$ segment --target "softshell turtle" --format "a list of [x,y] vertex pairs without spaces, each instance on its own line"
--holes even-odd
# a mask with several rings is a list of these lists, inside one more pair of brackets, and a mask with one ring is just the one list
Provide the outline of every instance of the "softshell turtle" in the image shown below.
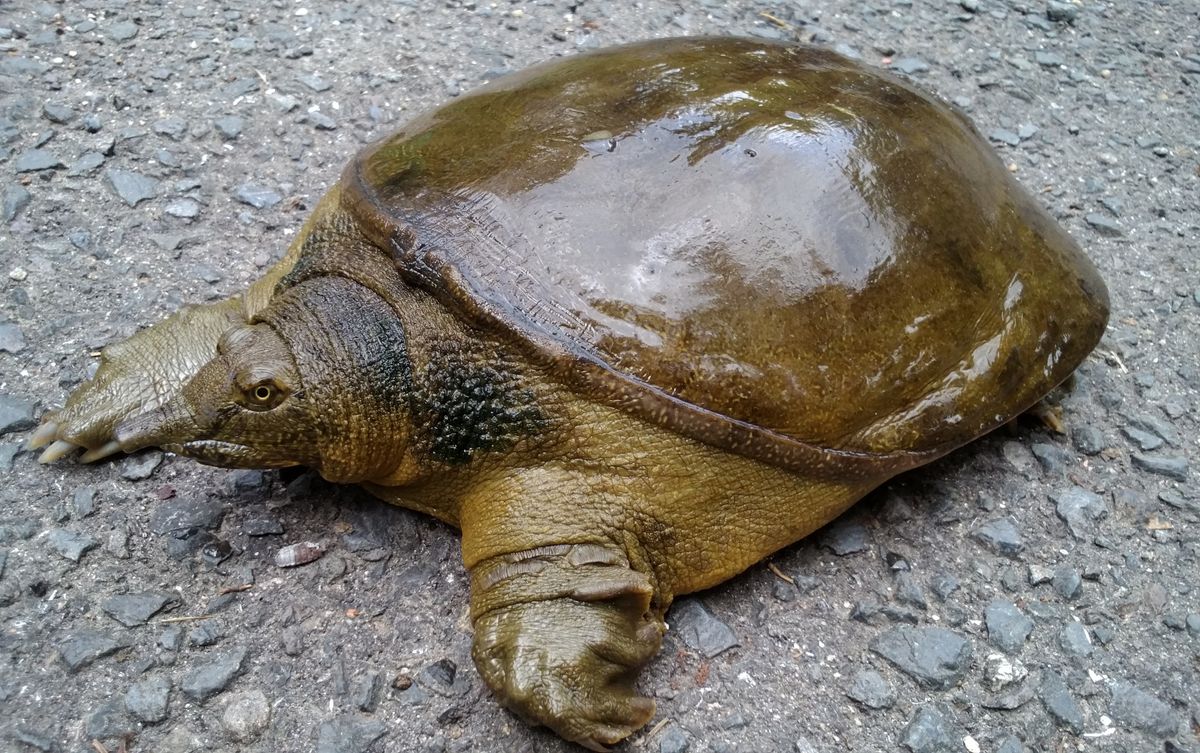
[[651,719],[655,705],[633,688],[638,671],[660,649],[664,613],[675,596],[715,585],[827,523],[883,480],[932,460],[1012,419],[1072,373],[1101,337],[1109,311],[1105,286],[1077,245],[1015,180],[961,113],[897,78],[822,49],[733,37],[649,41],[558,60],[503,78],[414,120],[354,157],[280,262],[243,294],[225,302],[191,307],[103,352],[98,372],[45,420],[31,441],[51,461],[81,446],[85,461],[151,446],[230,468],[308,465],[332,481],[358,483],[388,501],[425,512],[461,528],[464,561],[471,574],[474,659],[483,678],[507,707],[595,750],[619,741]]

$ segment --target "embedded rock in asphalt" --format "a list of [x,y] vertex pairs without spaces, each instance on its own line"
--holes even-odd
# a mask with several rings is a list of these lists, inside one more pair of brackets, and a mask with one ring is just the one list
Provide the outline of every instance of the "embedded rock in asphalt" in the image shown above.
[[258,738],[267,727],[270,721],[270,703],[263,691],[255,689],[250,691],[232,695],[227,701],[221,717],[221,723],[233,739],[239,742],[248,743]]
[[105,171],[105,176],[114,192],[127,204],[132,207],[144,201],[154,198],[157,194],[158,181],[133,171],[116,168],[111,168]]
[[1164,476],[1179,481],[1186,481],[1188,477],[1188,459],[1182,456],[1148,455],[1133,453],[1132,458],[1134,465],[1148,472]]
[[1082,734],[1084,727],[1084,717],[1083,710],[1068,688],[1062,677],[1052,671],[1046,671],[1043,675],[1040,691],[1042,701],[1046,710],[1058,725],[1077,735]]
[[1179,725],[1179,721],[1168,705],[1154,696],[1127,682],[1116,682],[1111,689],[1112,696],[1109,711],[1114,720],[1121,726],[1136,729],[1158,738],[1169,738],[1176,734]]
[[739,645],[736,635],[729,626],[714,616],[710,610],[699,600],[692,597],[678,600],[669,612],[668,624],[677,632],[688,647],[698,651],[707,658],[712,658],[731,648]]
[[1024,543],[1015,519],[1011,515],[986,522],[973,533],[974,537],[998,553],[1008,556],[1016,556],[1024,550]]
[[78,563],[86,552],[98,546],[98,541],[84,534],[64,529],[52,529],[47,534],[47,541],[52,549],[65,558],[74,562]]
[[143,624],[153,615],[169,605],[177,605],[180,601],[174,593],[150,592],[120,595],[111,597],[102,602],[101,607],[106,613],[126,627],[133,627]]
[[820,537],[820,543],[838,556],[843,556],[864,551],[869,548],[869,535],[865,526],[856,520],[839,519],[830,525]]
[[37,408],[37,401],[5,395],[0,395],[0,435],[31,429],[37,424],[34,415]]
[[1107,516],[1108,510],[1104,500],[1098,495],[1076,485],[1050,493],[1050,499],[1056,503],[1056,513],[1067,525],[1072,535],[1078,540],[1087,540],[1096,522]]
[[1083,658],[1090,656],[1094,649],[1087,628],[1079,622],[1071,621],[1062,628],[1059,637],[1060,646],[1067,655]]
[[846,692],[847,696],[870,709],[881,709],[890,708],[896,702],[896,692],[883,676],[873,670],[865,670],[856,674]]
[[91,630],[81,630],[67,636],[58,646],[60,656],[71,671],[76,671],[99,659],[127,647],[128,643],[119,640],[107,633]]
[[870,644],[871,650],[884,658],[924,687],[944,690],[956,686],[970,666],[972,649],[970,641],[957,633],[943,628],[901,625],[876,637]]
[[902,734],[900,743],[914,753],[948,753],[959,750],[959,735],[955,732],[952,711],[944,704],[924,704],[919,706]]
[[386,731],[385,725],[381,722],[361,718],[352,714],[346,714],[324,722],[320,725],[315,753],[365,753],[374,741],[383,736]]
[[89,739],[100,739],[123,738],[133,734],[135,726],[131,719],[127,715],[121,702],[112,700],[99,705],[85,720],[85,733]]
[[248,651],[244,648],[236,648],[211,658],[205,657],[201,659],[202,663],[183,677],[180,687],[182,692],[190,698],[197,701],[204,701],[225,689],[229,683],[244,671],[244,664]]
[[151,514],[150,525],[154,532],[162,534],[188,530],[192,528],[213,529],[219,527],[225,513],[224,506],[218,501],[201,497],[177,497],[156,506]]
[[1011,602],[1003,600],[995,600],[986,608],[985,619],[990,642],[1007,653],[1011,654],[1019,652],[1035,626],[1033,621]]
[[156,675],[141,680],[132,685],[126,693],[124,698],[125,706],[129,713],[142,722],[148,724],[155,724],[167,719],[171,683],[169,678],[163,675]]
[[659,734],[658,745],[659,753],[688,753],[690,747],[690,743],[686,734],[675,724],[670,724]]

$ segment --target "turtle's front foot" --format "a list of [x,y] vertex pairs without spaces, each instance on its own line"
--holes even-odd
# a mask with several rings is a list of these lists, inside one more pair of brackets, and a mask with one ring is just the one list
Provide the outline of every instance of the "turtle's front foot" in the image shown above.
[[[646,576],[623,567],[578,567],[569,564],[577,555],[533,556],[495,559],[472,573],[475,586],[475,636],[473,656],[480,673],[504,705],[531,722],[544,724],[562,737],[597,751],[619,742],[650,721],[656,707],[652,699],[638,695],[633,686],[640,669],[659,651],[664,624],[650,609],[652,589]],[[490,590],[480,594],[481,584]]]
[[215,304],[189,307],[120,343],[108,346],[102,351],[100,365],[94,377],[76,388],[62,409],[47,414],[28,442],[27,449],[45,448],[39,458],[42,463],[54,462],[82,448],[81,462],[94,462],[124,449],[115,437],[114,430],[123,420],[160,406],[176,394],[204,363],[213,357],[219,337],[240,318],[240,307],[234,299]]

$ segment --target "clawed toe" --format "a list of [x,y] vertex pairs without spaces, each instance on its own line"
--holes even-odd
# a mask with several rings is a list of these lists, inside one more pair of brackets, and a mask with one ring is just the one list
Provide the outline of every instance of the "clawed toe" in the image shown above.
[[88,450],[79,456],[79,461],[85,463],[91,463],[111,456],[122,450],[120,443],[116,440],[110,440],[99,447]]
[[59,439],[55,441],[41,453],[38,459],[39,463],[47,464],[55,462],[71,454],[79,448],[80,446],[68,441]]
[[24,449],[30,451],[44,448],[38,458],[38,462],[44,464],[54,463],[82,449],[83,453],[79,455],[78,460],[83,463],[92,463],[118,453],[122,448],[118,441],[113,438],[97,446],[89,447],[66,437],[71,431],[62,421],[47,419],[36,429],[25,445]]
[[39,449],[58,439],[58,434],[60,426],[58,422],[53,420],[45,420],[34,432],[27,442],[24,449],[28,451]]

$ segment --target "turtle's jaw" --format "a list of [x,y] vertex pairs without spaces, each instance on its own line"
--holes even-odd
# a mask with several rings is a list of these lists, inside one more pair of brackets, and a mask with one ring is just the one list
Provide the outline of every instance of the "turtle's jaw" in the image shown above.
[[112,452],[119,450],[130,453],[149,447],[155,447],[194,459],[203,464],[228,468],[281,468],[300,464],[293,454],[284,448],[273,448],[269,445],[259,446],[231,440],[227,435],[225,415],[199,416],[186,404],[186,398],[180,396],[157,409],[149,410],[116,426]]
[[261,469],[289,467],[299,465],[298,461],[269,456],[251,447],[235,443],[209,439],[199,440],[178,444],[165,445],[162,449],[192,458],[203,464],[226,468],[248,468]]

